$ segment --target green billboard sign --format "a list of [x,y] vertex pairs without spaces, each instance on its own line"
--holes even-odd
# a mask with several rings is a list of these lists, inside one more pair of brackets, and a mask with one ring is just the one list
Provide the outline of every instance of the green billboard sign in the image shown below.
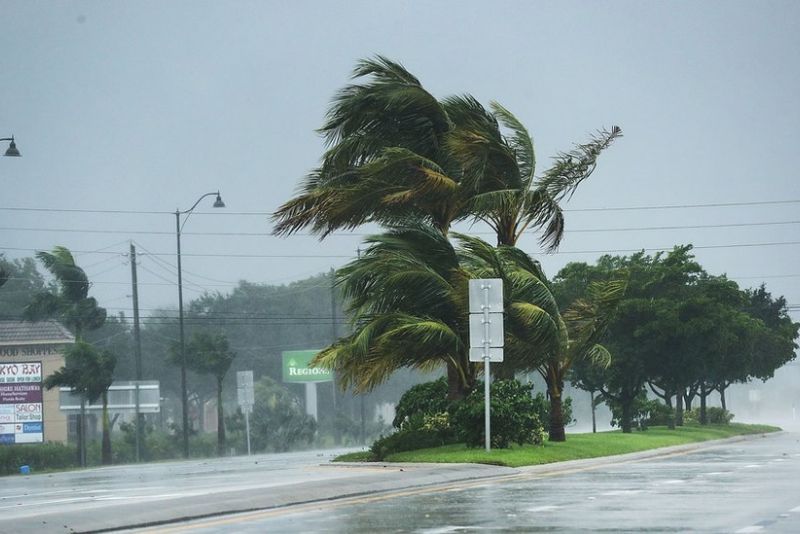
[[326,382],[333,380],[333,375],[331,371],[326,369],[310,367],[310,363],[320,350],[300,350],[298,351],[285,351],[282,353],[283,367],[283,382],[295,383]]

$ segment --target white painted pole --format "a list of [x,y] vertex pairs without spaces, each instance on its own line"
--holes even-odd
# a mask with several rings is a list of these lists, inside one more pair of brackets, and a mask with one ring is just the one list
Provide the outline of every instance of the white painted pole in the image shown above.
[[483,356],[485,369],[484,370],[485,417],[485,448],[486,452],[490,452],[491,448],[490,443],[490,371],[490,318],[489,294],[490,284],[483,284],[482,287],[484,293],[483,318],[484,325]]
[[244,414],[245,416],[246,427],[247,447],[247,453],[249,457],[251,454],[251,443],[250,430],[249,415],[250,407],[247,407]]

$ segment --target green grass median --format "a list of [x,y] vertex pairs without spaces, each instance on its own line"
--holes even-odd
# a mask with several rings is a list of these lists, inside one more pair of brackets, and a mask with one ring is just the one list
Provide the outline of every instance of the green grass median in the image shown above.
[[[625,434],[620,431],[578,434],[568,434],[566,442],[545,442],[543,446],[526,445],[503,449],[495,449],[488,453],[482,448],[471,449],[461,444],[403,452],[390,455],[383,461],[394,462],[456,463],[480,463],[516,467],[623,454],[665,447],[726,438],[742,435],[768,433],[782,430],[774,426],[733,423],[726,425],[686,426],[671,430],[664,427],[653,427],[647,430]],[[336,461],[369,461],[370,453],[366,451],[337,457]]]

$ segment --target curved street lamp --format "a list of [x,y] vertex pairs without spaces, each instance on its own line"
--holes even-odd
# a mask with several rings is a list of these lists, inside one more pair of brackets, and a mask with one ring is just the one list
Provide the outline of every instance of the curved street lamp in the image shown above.
[[4,154],[4,156],[11,157],[21,157],[21,154],[17,148],[15,142],[13,134],[11,137],[4,138],[0,138],[0,141],[10,141],[9,147]]
[[[181,251],[181,231],[191,213],[205,197],[216,195],[213,208],[224,208],[225,205],[221,198],[219,191],[207,193],[203,195],[187,210],[175,210],[176,221],[177,253],[178,290],[179,302],[179,327],[180,349],[181,377],[182,421],[183,454],[185,458],[189,457],[188,411],[188,399],[186,375],[186,362],[182,286]],[[181,215],[187,215],[182,224],[181,222]]]

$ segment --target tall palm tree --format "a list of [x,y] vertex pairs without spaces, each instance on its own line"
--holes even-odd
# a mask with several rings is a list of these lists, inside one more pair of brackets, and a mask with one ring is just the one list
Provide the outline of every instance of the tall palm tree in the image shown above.
[[37,293],[23,312],[25,319],[33,321],[51,318],[57,318],[75,334],[76,339],[81,340],[85,331],[101,327],[106,320],[106,310],[99,306],[95,298],[88,296],[90,285],[86,273],[76,263],[70,251],[66,247],[58,246],[51,252],[40,251],[36,253],[37,258],[55,279],[55,286],[52,290]]
[[371,221],[390,226],[423,220],[446,235],[455,221],[470,219],[486,221],[497,233],[498,243],[513,245],[527,228],[542,229],[541,243],[551,250],[558,246],[564,230],[564,218],[559,203],[593,172],[598,155],[622,134],[620,128],[600,132],[587,143],[559,156],[539,180],[535,178],[535,157],[533,141],[524,126],[506,109],[494,102],[489,111],[470,95],[436,99],[400,64],[379,56],[359,62],[352,77],[369,79],[364,83],[346,86],[336,96],[321,131],[329,146],[319,167],[306,178],[297,196],[280,207],[273,216],[276,235],[288,235],[308,227],[323,238],[337,229],[352,229]]
[[[58,319],[74,333],[77,343],[83,341],[84,332],[98,328],[106,321],[106,309],[99,306],[95,298],[88,296],[90,285],[86,273],[76,263],[70,251],[66,247],[58,246],[51,252],[40,251],[35,255],[55,279],[55,285],[50,291],[38,292],[24,310],[23,315],[26,320],[34,321],[52,318]],[[81,394],[81,412],[79,416],[78,435],[78,452],[80,465],[85,464],[85,444],[84,440],[86,395]],[[110,440],[109,431],[104,420],[103,429],[103,445],[108,447],[108,456],[110,460]],[[96,377],[102,382],[100,377]]]

